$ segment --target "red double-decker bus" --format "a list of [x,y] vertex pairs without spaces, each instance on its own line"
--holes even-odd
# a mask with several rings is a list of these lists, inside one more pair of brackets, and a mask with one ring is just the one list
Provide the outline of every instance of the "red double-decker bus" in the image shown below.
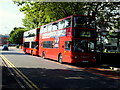
[[96,48],[96,32],[95,21],[95,17],[91,16],[79,15],[73,15],[56,21],[48,24],[46,25],[41,26],[40,32],[39,49],[39,56],[41,56],[44,58],[49,58],[54,60],[58,60],[60,63],[65,62],[71,63],[86,62],[96,62],[95,56],[96,54],[95,50]]
[[28,31],[24,32],[23,37],[23,50],[26,54],[27,53],[34,55],[38,55],[38,53],[39,47],[38,49],[39,45],[39,36],[40,28],[38,28]]

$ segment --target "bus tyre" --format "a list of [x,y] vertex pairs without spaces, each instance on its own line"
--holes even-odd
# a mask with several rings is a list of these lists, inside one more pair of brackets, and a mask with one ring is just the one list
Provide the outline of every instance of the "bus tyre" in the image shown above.
[[63,63],[62,60],[62,54],[59,54],[58,61],[58,62],[62,64]]
[[45,59],[45,54],[46,53],[42,52],[42,58]]
[[31,51],[32,56],[34,56],[33,51]]
[[27,54],[26,50],[24,50],[24,53]]

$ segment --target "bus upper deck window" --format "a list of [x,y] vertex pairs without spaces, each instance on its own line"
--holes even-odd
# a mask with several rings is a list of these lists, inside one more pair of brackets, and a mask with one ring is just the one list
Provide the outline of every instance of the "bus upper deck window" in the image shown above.
[[47,26],[44,26],[44,32],[47,32]]
[[44,31],[44,27],[42,26],[40,30],[40,33],[43,33]]
[[64,27],[65,21],[63,21],[65,20],[61,21],[58,23],[58,27],[59,29],[63,29]]
[[67,28],[71,27],[71,18],[69,18],[65,20],[65,28]]
[[51,31],[52,31],[52,25],[50,25],[52,24],[48,25],[48,32]]
[[53,23],[52,26],[53,31],[56,30],[58,30],[58,23]]
[[86,16],[75,16],[74,19],[74,27],[81,28],[91,28],[95,29],[96,28],[95,25],[95,18]]

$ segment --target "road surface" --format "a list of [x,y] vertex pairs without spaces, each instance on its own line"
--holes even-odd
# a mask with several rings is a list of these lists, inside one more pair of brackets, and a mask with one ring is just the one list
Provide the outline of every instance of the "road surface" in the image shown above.
[[21,50],[22,49],[8,48],[11,50],[7,51],[2,51],[1,53],[13,66],[14,64],[14,68],[17,68],[22,74],[28,78],[28,81],[31,81],[34,86],[40,89],[45,88],[56,88],[71,89],[89,88],[99,88],[114,89],[119,90],[120,88],[120,79],[118,75],[114,76],[115,75],[109,75],[105,72],[114,72],[110,71],[103,70],[99,72],[94,70],[92,70],[88,68],[79,67],[73,66],[69,64],[60,64],[57,62],[52,60],[46,59],[42,59],[41,57],[29,55],[28,54],[24,54]]

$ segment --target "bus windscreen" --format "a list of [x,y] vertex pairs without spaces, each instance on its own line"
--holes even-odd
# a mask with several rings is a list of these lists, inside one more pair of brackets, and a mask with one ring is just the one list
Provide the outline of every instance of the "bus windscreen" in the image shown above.
[[73,52],[95,52],[95,41],[89,40],[73,40]]

